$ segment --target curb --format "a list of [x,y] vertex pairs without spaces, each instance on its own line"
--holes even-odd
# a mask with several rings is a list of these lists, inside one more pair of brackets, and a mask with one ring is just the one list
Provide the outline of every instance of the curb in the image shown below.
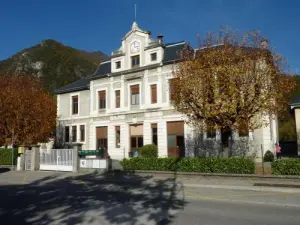
[[201,188],[210,188],[219,189],[238,190],[254,191],[261,192],[272,192],[291,193],[300,193],[300,189],[294,188],[280,188],[262,187],[254,187],[240,186],[236,186],[218,185],[214,185],[196,184],[192,184],[184,183],[184,187]]
[[214,173],[210,173],[190,172],[181,172],[161,171],[150,171],[138,170],[134,170],[136,171],[131,171],[135,174],[152,174],[169,175],[173,175],[175,174],[181,176],[195,176],[214,177],[219,177],[238,178],[250,178],[269,179],[299,179],[300,182],[300,176],[296,175],[266,175],[246,174],[234,174]]

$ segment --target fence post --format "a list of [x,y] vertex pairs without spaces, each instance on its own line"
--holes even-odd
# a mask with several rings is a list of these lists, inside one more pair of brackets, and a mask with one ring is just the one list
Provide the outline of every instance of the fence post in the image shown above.
[[32,148],[31,153],[32,151],[31,158],[31,171],[35,171],[39,170],[40,162],[40,145],[32,145],[31,148]]
[[79,168],[79,158],[78,151],[81,151],[82,149],[82,144],[80,143],[72,143],[73,153],[72,158],[73,156],[72,161],[73,159],[72,167],[73,167],[72,171],[74,172],[78,172]]

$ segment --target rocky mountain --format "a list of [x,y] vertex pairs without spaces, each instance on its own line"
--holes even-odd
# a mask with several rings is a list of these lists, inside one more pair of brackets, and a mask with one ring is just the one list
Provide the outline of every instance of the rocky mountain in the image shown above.
[[107,59],[109,57],[100,51],[90,52],[76,49],[62,44],[54,40],[45,40],[39,44],[23,50],[7,59],[0,62],[0,74],[3,73],[14,75],[28,74],[40,78],[41,82],[44,84],[45,88],[52,92],[56,89],[93,73],[97,68],[100,62]]

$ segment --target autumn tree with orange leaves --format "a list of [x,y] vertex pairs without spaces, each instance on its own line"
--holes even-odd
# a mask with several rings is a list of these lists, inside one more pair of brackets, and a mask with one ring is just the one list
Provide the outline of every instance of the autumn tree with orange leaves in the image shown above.
[[12,76],[4,75],[0,77],[1,88],[0,91],[0,145],[7,145],[11,144],[12,134],[14,137],[14,143],[19,144],[35,144],[39,142],[45,142],[49,139],[51,132],[53,132],[55,128],[56,114],[56,103],[53,97],[49,93],[45,92],[38,80],[30,76],[22,75],[24,76]]
[[172,83],[174,92],[172,94],[173,104],[176,109],[186,115],[191,122],[198,127],[205,129],[211,128],[220,130],[222,134],[243,128],[245,130],[253,130],[261,127],[265,125],[269,117],[277,115],[281,110],[286,108],[288,98],[295,85],[292,77],[286,74],[286,64],[284,59],[279,55],[274,54],[267,42],[257,31],[253,31],[243,34],[240,32],[234,32],[228,28],[222,29],[217,33],[209,33],[201,43],[199,50],[195,51],[187,46],[181,53],[182,62],[174,66]]

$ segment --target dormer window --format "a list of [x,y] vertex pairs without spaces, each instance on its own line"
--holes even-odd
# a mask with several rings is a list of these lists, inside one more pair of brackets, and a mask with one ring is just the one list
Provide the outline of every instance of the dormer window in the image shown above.
[[132,68],[137,67],[139,67],[140,63],[140,56],[138,55],[134,56],[132,56],[131,59],[131,64]]
[[117,61],[116,63],[115,61],[115,67],[116,69],[120,69],[121,67],[121,61]]
[[152,61],[156,61],[157,59],[157,53],[155,52],[156,53],[152,53],[150,54],[151,60]]

